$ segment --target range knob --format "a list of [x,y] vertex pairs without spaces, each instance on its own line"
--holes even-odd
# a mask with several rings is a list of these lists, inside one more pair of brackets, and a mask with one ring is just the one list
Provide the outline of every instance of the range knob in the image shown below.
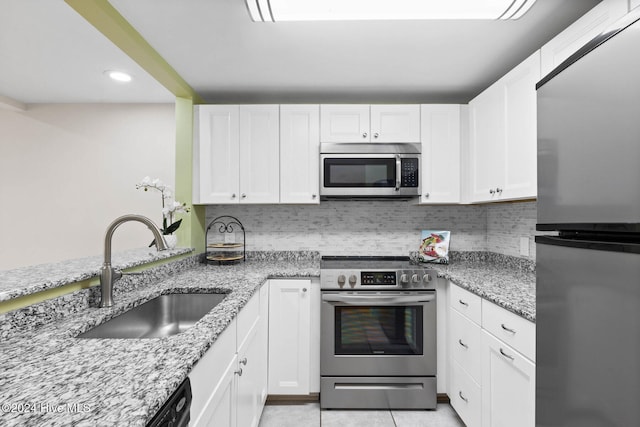
[[413,274],[411,278],[411,282],[414,283],[419,283],[419,281],[418,274]]
[[407,284],[409,283],[409,279],[407,274],[402,274],[400,278],[400,283],[403,284]]
[[422,278],[422,281],[426,283],[431,281],[431,276],[428,274],[424,274]]
[[349,278],[349,283],[351,287],[355,287],[357,281],[357,277],[355,275],[351,275]]
[[337,281],[339,286],[342,287],[344,286],[346,281],[346,277],[343,275],[339,275]]

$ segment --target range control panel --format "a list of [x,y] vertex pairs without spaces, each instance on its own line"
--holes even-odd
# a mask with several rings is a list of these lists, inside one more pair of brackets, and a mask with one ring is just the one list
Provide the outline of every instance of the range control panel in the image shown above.
[[387,272],[381,271],[383,272],[361,272],[361,283],[365,285],[396,285],[396,271],[391,271]]

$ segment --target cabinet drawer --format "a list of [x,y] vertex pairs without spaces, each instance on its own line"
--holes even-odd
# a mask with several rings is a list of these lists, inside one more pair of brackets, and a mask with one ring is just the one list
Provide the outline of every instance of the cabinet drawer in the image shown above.
[[463,289],[456,285],[451,285],[451,294],[450,303],[453,308],[478,324],[481,324],[481,298],[478,296],[470,292]]
[[481,390],[479,385],[475,383],[471,377],[464,371],[460,365],[453,361],[451,371],[451,389],[449,394],[451,405],[456,411],[467,427],[480,427],[481,423]]
[[480,326],[474,323],[453,309],[451,312],[450,340],[450,346],[453,360],[459,364],[479,385],[481,381],[481,331]]
[[246,305],[239,311],[237,318],[237,348],[239,349],[247,338],[247,336],[259,319],[260,313],[260,293],[259,291],[254,294]]
[[490,302],[482,300],[482,328],[486,330],[533,361],[535,361],[535,324]]

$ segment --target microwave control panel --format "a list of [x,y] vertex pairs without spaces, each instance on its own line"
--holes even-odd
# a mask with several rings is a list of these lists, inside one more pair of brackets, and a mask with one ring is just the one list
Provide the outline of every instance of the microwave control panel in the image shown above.
[[405,158],[401,160],[401,187],[418,187],[418,158]]

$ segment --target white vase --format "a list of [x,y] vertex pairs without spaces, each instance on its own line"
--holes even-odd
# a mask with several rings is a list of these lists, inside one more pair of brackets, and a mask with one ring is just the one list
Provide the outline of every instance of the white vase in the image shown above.
[[163,236],[166,243],[168,249],[173,249],[176,247],[177,243],[177,236],[172,234],[168,234]]

